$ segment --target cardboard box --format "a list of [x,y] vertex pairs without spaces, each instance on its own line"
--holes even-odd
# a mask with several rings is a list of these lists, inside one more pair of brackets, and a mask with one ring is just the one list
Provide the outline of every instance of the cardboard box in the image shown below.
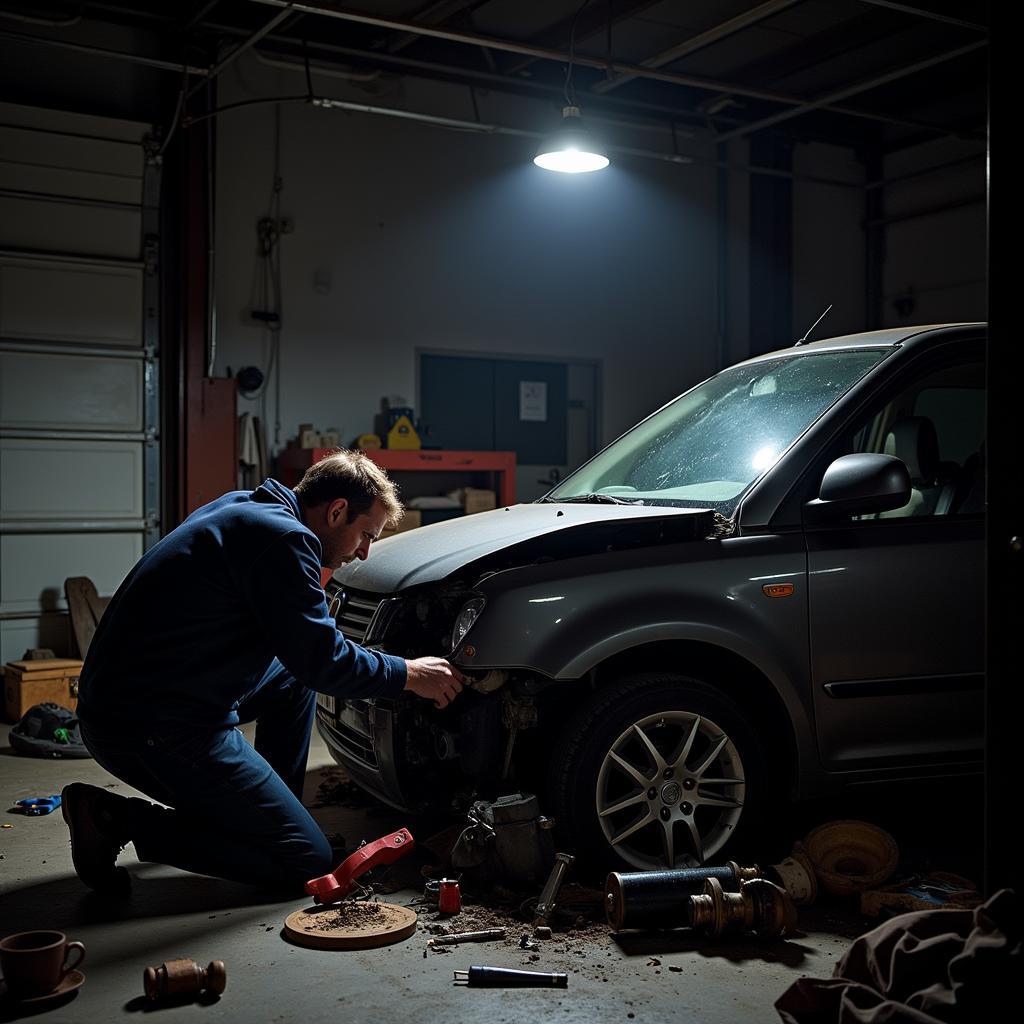
[[4,667],[3,683],[5,716],[8,721],[17,722],[33,705],[49,702],[56,703],[71,710],[77,710],[78,687],[79,677],[83,661],[75,659],[40,659],[24,661],[10,662]]
[[496,508],[496,495],[493,490],[465,487],[464,504],[465,514],[471,514]]
[[382,533],[382,538],[392,536],[402,532],[418,528],[422,525],[422,514],[419,510],[411,509],[407,509],[403,517],[395,529],[385,529]]

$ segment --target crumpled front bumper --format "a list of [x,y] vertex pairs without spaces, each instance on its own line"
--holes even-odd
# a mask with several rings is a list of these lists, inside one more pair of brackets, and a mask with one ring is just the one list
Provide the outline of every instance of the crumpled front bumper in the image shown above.
[[335,760],[344,767],[353,781],[381,801],[406,813],[414,810],[399,784],[396,750],[398,715],[393,701],[369,699],[359,700],[344,700],[320,694],[317,699],[316,716],[318,730]]

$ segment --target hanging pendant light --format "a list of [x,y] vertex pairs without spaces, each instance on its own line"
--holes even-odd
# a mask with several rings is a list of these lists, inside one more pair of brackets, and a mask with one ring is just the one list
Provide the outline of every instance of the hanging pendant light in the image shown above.
[[583,124],[580,107],[568,104],[562,111],[563,121],[560,129],[544,139],[533,162],[543,169],[567,173],[581,173],[603,169],[609,165],[609,160],[603,147]]

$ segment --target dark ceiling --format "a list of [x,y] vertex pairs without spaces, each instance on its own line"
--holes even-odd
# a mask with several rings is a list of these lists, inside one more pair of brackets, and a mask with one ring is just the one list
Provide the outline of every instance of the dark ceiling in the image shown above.
[[[719,141],[771,133],[802,141],[824,141],[880,152],[944,136],[985,141],[988,63],[988,6],[967,0],[928,0],[907,4],[875,0],[509,0],[363,0],[355,7],[319,0],[123,0],[111,3],[70,0],[0,0],[0,80],[5,98],[28,103],[54,103],[68,90],[99,112],[163,121],[171,116],[179,90],[183,60],[191,68],[190,87],[218,74],[244,51],[342,72],[350,85],[412,76],[547,100],[555,108],[564,102],[566,59],[572,44],[574,92],[585,114],[638,122],[667,122],[680,129],[707,129]],[[318,90],[326,79],[313,75]]]

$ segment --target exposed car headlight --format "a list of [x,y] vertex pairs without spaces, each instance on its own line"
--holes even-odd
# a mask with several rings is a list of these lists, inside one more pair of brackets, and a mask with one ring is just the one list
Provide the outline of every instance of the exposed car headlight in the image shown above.
[[472,598],[464,604],[457,617],[452,631],[451,644],[451,650],[455,650],[465,637],[483,610],[486,603],[484,597]]

